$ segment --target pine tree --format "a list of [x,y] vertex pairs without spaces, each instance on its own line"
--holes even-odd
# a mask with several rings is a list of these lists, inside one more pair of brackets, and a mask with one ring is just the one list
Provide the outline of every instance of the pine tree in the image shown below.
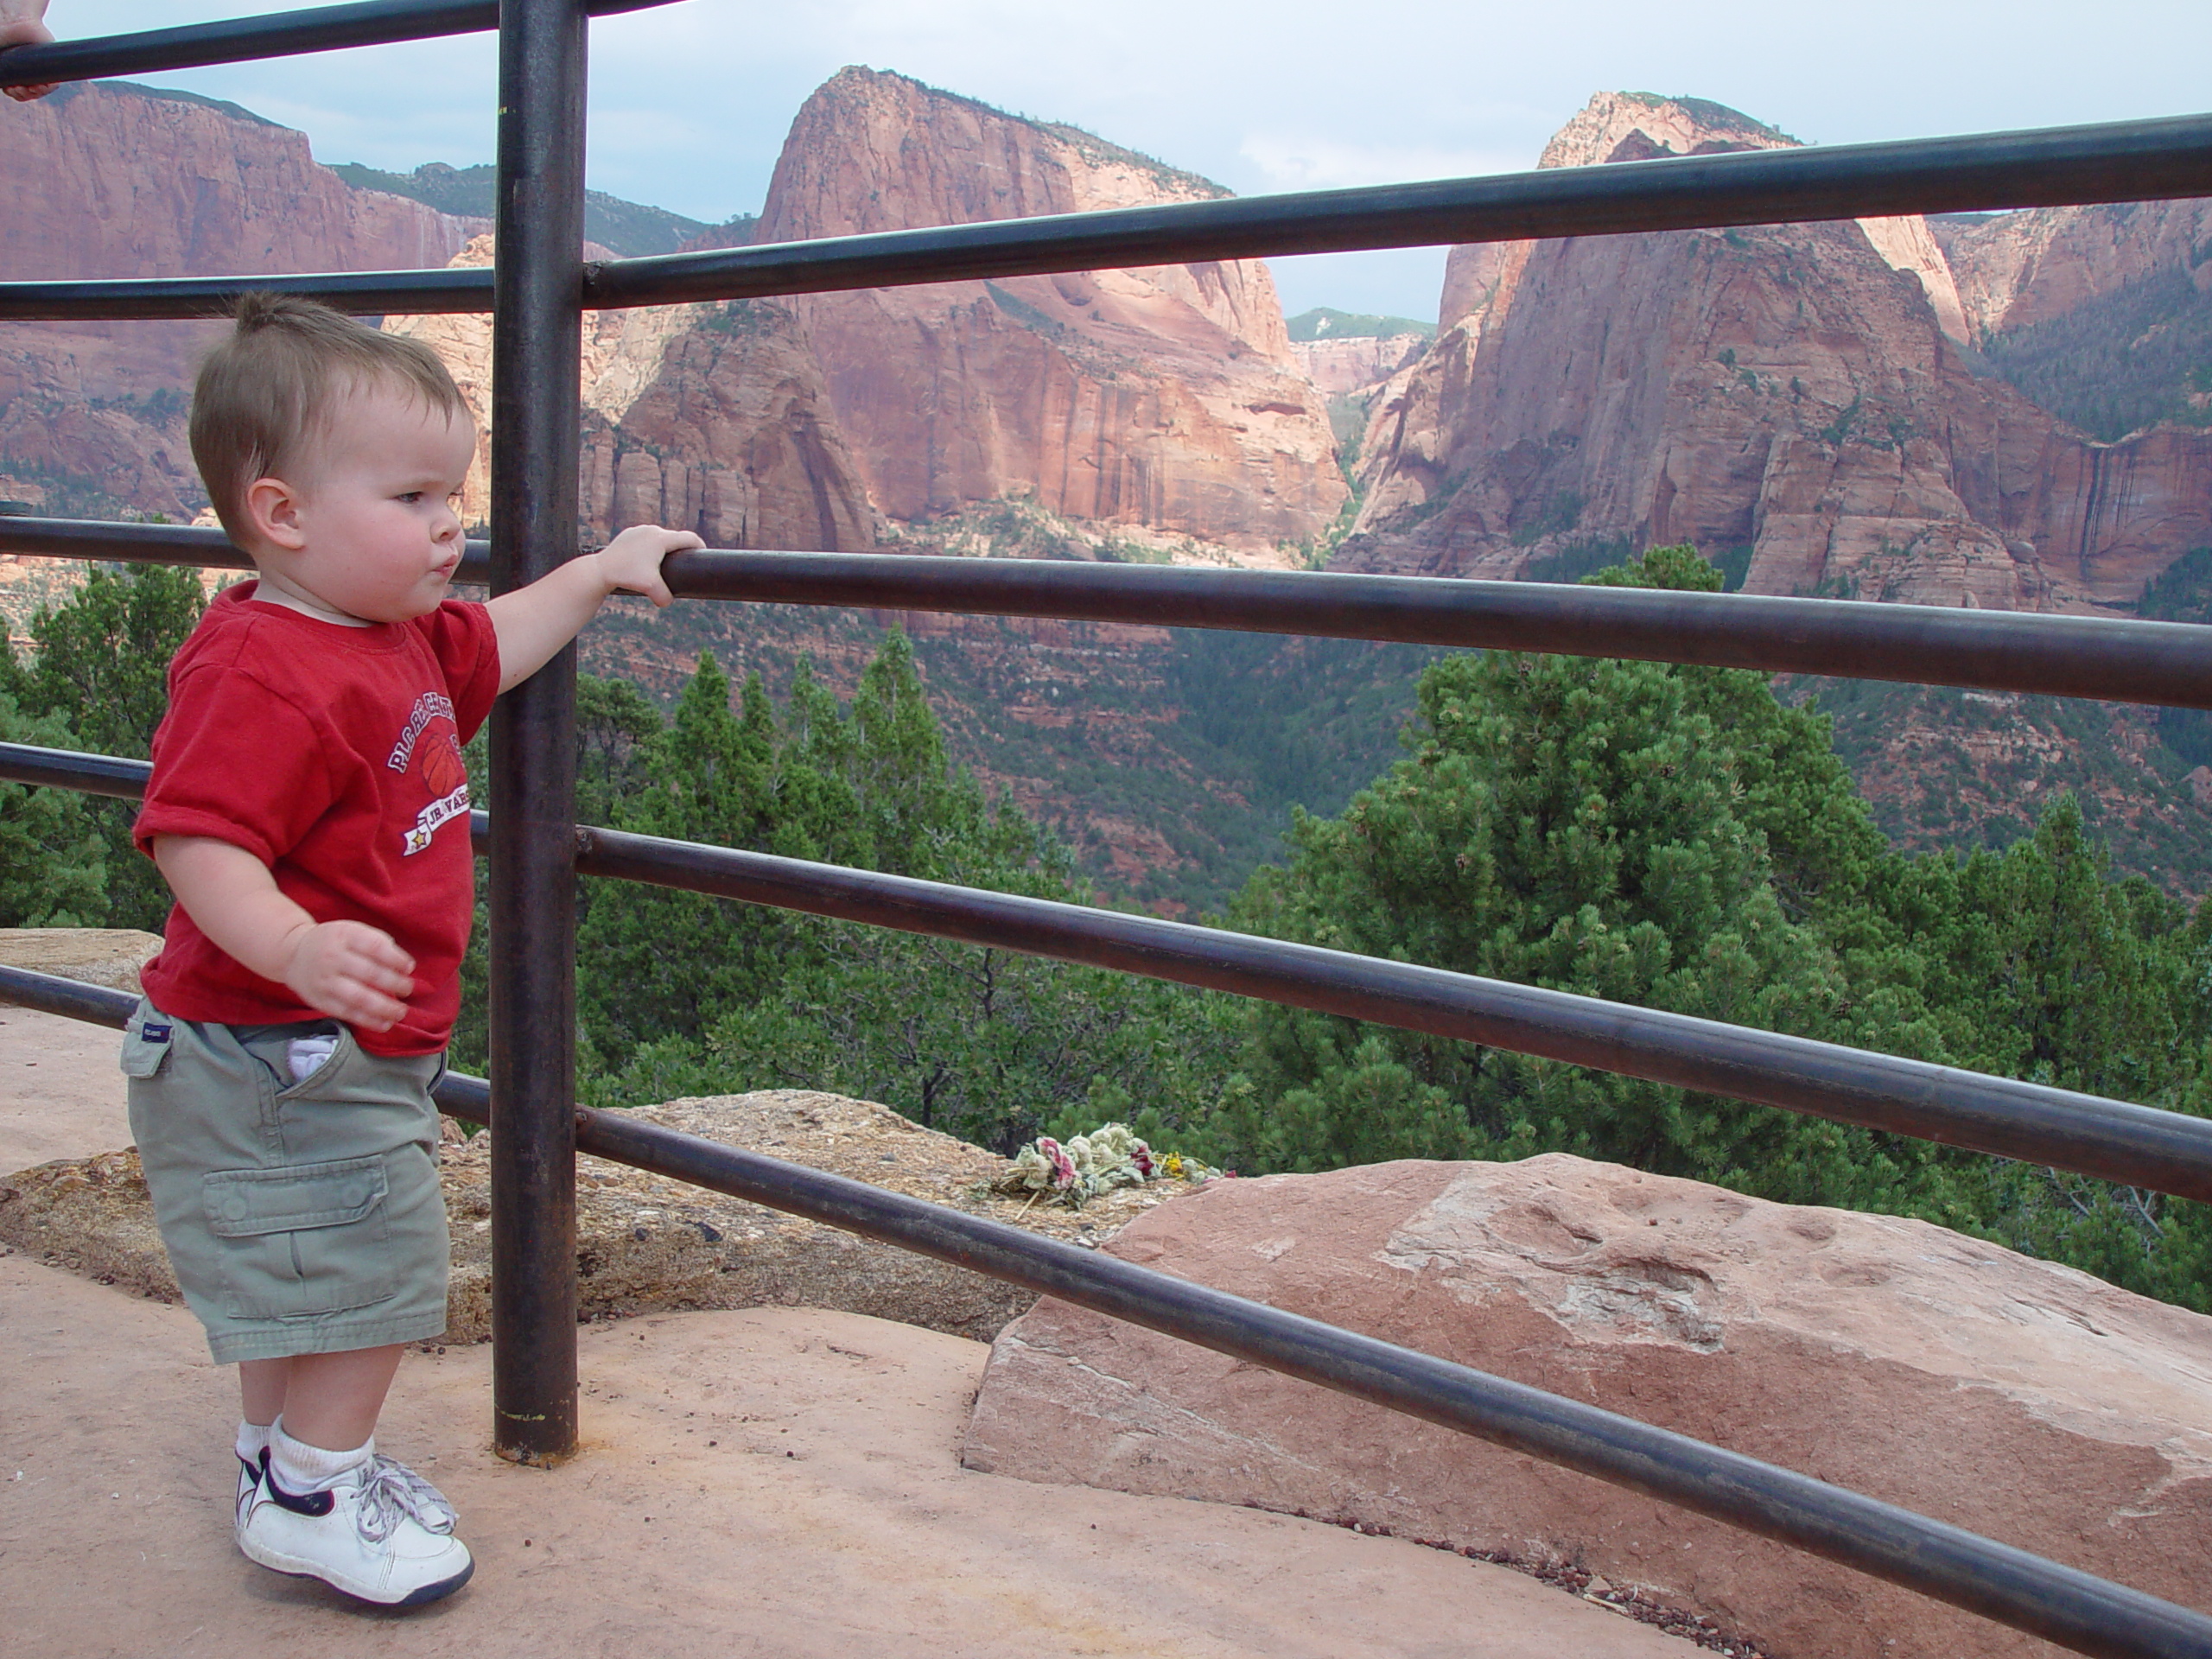
[[[976,1141],[1009,1148],[1056,1116],[1090,1103],[1173,1097],[1221,1072],[1230,1031],[1209,1001],[1173,988],[1007,952],[663,891],[605,884],[593,894],[580,955],[580,1007],[594,1046],[593,1097],[605,1103],[766,1086],[824,1088],[872,1099]],[[727,679],[709,657],[683,696],[671,731],[640,749],[643,785],[619,812],[624,828],[1033,896],[1087,902],[1065,849],[950,761],[904,635],[894,631],[863,675],[849,712],[802,665],[780,718],[756,677],[732,711]]]
[[[782,913],[685,892],[629,883],[586,882],[578,950],[579,1010],[584,1034],[600,1062],[617,1065],[644,1044],[671,1039],[696,1043],[721,1008],[770,994],[798,931]],[[728,677],[709,652],[678,700],[671,725],[643,738],[634,755],[639,783],[632,793],[607,800],[612,827],[664,837],[760,850],[782,850],[774,728],[769,702],[756,677],[745,686],[742,714],[732,709]]]
[[[1847,967],[1816,923],[1862,907],[1882,850],[1864,816],[1833,807],[1840,772],[1816,717],[1780,707],[1757,675],[1642,663],[1500,653],[1447,658],[1423,676],[1414,752],[1332,822],[1299,815],[1287,868],[1260,874],[1233,917],[1243,927],[1351,950],[1755,1027],[1827,1037],[1857,1029]],[[1916,1148],[1816,1121],[1495,1050],[1273,1007],[1255,1014],[1243,1089],[1229,1092],[1218,1127],[1230,1154],[1255,1167],[1318,1168],[1386,1156],[1515,1156],[1554,1148],[1730,1184],[1777,1198],[1891,1205],[1922,1185],[1927,1160]],[[1689,550],[1662,550],[1613,579],[1679,587],[1717,587],[1717,575]]]
[[[62,605],[39,613],[29,627],[36,654],[28,664],[12,664],[15,693],[27,714],[57,719],[67,734],[63,746],[143,760],[167,705],[167,665],[200,619],[207,600],[197,569],[143,565],[121,570],[93,566],[81,588]],[[172,900],[156,868],[132,844],[130,830],[137,808],[130,802],[94,799],[84,807],[105,843],[106,925],[158,931],[166,919]]]
[[[107,912],[105,852],[101,835],[90,819],[84,798],[61,789],[0,784],[0,927],[92,926],[102,924]],[[0,690],[0,741],[60,748],[74,747],[71,732],[57,717],[32,718],[21,713],[13,696]],[[5,631],[0,629],[0,650],[4,650]]]

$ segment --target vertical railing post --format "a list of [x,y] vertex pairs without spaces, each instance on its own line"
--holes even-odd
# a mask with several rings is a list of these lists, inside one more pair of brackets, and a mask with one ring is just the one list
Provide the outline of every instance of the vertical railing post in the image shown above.
[[[490,1035],[493,1128],[491,1150],[494,1446],[503,1457],[550,1464],[574,1452],[577,1432],[574,1079],[574,785],[575,653],[572,645],[498,703],[491,723]],[[587,20],[577,0],[501,0],[491,478],[492,587],[504,592],[537,578],[577,553],[582,245]]]

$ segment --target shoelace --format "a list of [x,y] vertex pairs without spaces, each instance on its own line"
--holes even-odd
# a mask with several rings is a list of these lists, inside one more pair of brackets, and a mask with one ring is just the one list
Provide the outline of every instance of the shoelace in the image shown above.
[[373,1455],[363,1480],[359,1506],[360,1533],[373,1542],[387,1539],[403,1516],[413,1519],[430,1533],[449,1535],[457,1522],[457,1515],[437,1489],[415,1471],[389,1457]]

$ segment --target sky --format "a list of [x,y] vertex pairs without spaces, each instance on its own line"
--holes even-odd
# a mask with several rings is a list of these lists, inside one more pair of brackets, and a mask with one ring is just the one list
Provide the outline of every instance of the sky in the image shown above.
[[[1549,135],[1600,88],[1696,95],[1732,105],[1809,143],[1838,143],[2196,113],[2212,105],[2212,4],[2206,0],[1864,0],[1855,8],[1779,0],[1585,0],[1569,6],[1389,0],[1358,6],[1297,0],[1121,0],[1115,5],[1057,7],[1007,0],[679,0],[678,3],[593,23],[588,181],[594,188],[710,221],[758,209],[791,116],[813,89],[847,63],[897,71],[1018,113],[1070,123],[1248,194],[1516,170],[1532,166]],[[493,159],[495,67],[491,39],[480,35],[146,77],[146,81],[228,99],[308,134],[318,160],[410,171],[426,161],[466,165]],[[1287,315],[1314,306],[1433,318],[1444,251],[1408,250],[1271,261]],[[64,37],[122,32],[270,10],[267,0],[54,0],[47,22]]]

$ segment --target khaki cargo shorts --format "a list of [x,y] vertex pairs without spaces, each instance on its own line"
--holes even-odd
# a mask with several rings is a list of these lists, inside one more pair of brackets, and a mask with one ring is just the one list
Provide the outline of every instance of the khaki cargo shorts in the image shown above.
[[[440,1128],[429,1091],[442,1069],[442,1056],[392,1058],[365,1054],[347,1029],[330,1023],[243,1027],[169,1019],[143,999],[127,1025],[120,1064],[129,1080],[129,1114],[163,1241],[188,1304],[203,1323],[217,1363],[354,1350],[434,1337],[444,1331],[449,1244],[435,1154]],[[319,1067],[295,1084],[285,1062],[291,1039],[335,1031],[336,1048]]]

